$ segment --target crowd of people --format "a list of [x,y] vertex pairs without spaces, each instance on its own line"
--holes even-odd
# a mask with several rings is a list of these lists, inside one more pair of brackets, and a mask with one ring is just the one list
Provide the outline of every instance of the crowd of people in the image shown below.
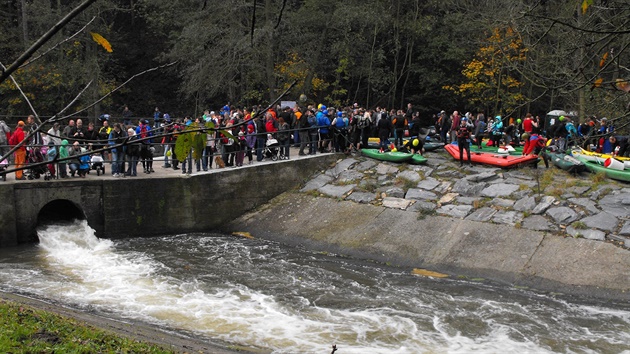
[[[444,111],[432,116],[423,116],[409,103],[405,109],[388,110],[384,108],[366,109],[357,104],[340,108],[328,107],[322,104],[265,109],[259,106],[248,108],[225,106],[216,112],[207,110],[199,117],[173,118],[156,107],[152,119],[137,119],[126,105],[117,120],[106,113],[99,118],[99,128],[92,121],[85,125],[81,119],[70,119],[64,127],[56,120],[49,129],[40,129],[32,115],[25,122],[19,121],[13,131],[0,120],[0,155],[4,156],[10,147],[19,146],[12,157],[17,180],[26,179],[22,170],[29,165],[46,166],[39,170],[26,169],[31,176],[41,174],[60,178],[85,177],[95,165],[109,163],[113,177],[136,176],[140,164],[145,174],[154,173],[153,159],[159,153],[163,158],[163,168],[180,169],[180,159],[182,173],[187,174],[216,167],[238,167],[244,164],[267,159],[290,159],[290,146],[299,147],[298,155],[337,152],[352,153],[367,147],[369,137],[378,137],[381,151],[393,149],[423,154],[422,146],[431,126],[436,128],[433,139],[459,143],[461,157],[471,143],[482,149],[484,138],[493,146],[516,144],[525,144],[524,154],[538,153],[548,139],[554,139],[555,145],[562,149],[578,143],[587,149],[608,153],[628,154],[628,136],[614,135],[614,129],[605,118],[588,117],[583,123],[576,126],[570,117],[561,116],[548,122],[547,127],[540,117],[527,113],[523,119],[505,118],[498,116],[486,118],[483,113],[460,115],[458,111],[448,114]],[[178,157],[174,148],[177,139],[192,129],[191,135],[206,135],[202,151],[188,150],[183,157]]]

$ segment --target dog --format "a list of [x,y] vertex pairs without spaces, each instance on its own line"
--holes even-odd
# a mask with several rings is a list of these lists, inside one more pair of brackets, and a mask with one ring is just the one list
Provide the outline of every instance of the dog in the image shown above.
[[225,163],[221,157],[222,156],[216,156],[215,159],[215,166],[217,166],[219,168],[225,168]]

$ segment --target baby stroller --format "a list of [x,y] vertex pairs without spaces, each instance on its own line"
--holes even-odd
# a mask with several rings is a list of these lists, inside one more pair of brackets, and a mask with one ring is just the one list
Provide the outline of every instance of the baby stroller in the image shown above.
[[268,134],[266,142],[264,151],[263,152],[265,157],[267,158],[271,158],[272,161],[277,161],[279,158],[280,146],[278,141],[270,134]]
[[51,179],[50,172],[47,167],[43,162],[45,161],[44,156],[40,148],[31,148],[28,152],[27,162],[30,166],[30,164],[40,164],[27,169],[25,174],[29,180],[35,179],[39,179],[41,175],[44,175],[46,180]]
[[1,177],[3,181],[6,181],[6,173],[3,173],[6,169],[8,165],[8,161],[5,159],[1,161],[0,162],[0,171]]
[[101,174],[105,175],[105,167],[103,162],[104,162],[102,155],[98,153],[94,153],[96,154],[93,154],[90,160],[91,164],[91,170],[96,170],[97,176],[100,176]]

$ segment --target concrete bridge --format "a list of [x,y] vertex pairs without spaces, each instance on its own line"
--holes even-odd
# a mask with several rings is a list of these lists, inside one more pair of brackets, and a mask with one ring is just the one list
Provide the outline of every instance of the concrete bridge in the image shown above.
[[100,238],[122,238],[179,233],[204,232],[215,230],[221,225],[266,202],[278,195],[299,185],[315,172],[324,168],[339,158],[334,153],[311,156],[298,156],[296,149],[292,149],[292,160],[260,162],[236,168],[213,169],[194,173],[188,176],[177,170],[162,168],[162,161],[154,161],[155,174],[144,174],[140,165],[138,177],[115,178],[110,175],[110,165],[106,163],[107,175],[96,176],[94,171],[85,178],[74,178],[46,181],[42,178],[28,181],[15,181],[14,174],[8,175],[7,181],[0,181],[0,247],[38,241],[36,230],[39,225],[54,221],[85,219]]

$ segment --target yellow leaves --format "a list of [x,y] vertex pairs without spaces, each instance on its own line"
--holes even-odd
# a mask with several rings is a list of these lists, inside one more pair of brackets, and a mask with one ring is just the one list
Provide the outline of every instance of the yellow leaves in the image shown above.
[[630,83],[627,81],[629,80],[621,79],[616,79],[616,81],[615,85],[617,88],[618,89],[627,93],[630,93]]
[[111,45],[106,39],[99,34],[94,32],[90,32],[91,35],[93,40],[104,48],[109,53],[113,52]]
[[588,9],[589,6],[593,4],[593,0],[583,0],[581,7],[582,11],[582,14],[585,14]]
[[609,52],[606,52],[602,57],[599,64],[599,68],[602,68],[604,66],[609,55]]
[[527,59],[527,51],[519,34],[513,27],[494,28],[491,34],[479,48],[473,59],[466,63],[462,71],[464,81],[458,84],[443,87],[467,98],[471,104],[480,104],[490,106],[495,102],[498,96],[502,97],[503,108],[508,110],[522,103],[526,98],[519,92],[524,85],[518,78],[514,69]]
[[326,89],[326,88],[330,85],[323,80],[324,79],[317,78],[313,78],[311,82],[312,85],[314,90],[317,91],[321,91]]
[[603,78],[599,77],[601,78],[596,79],[593,84],[591,88],[591,90],[595,88],[597,88],[601,87],[602,81],[603,83]]
[[449,276],[446,274],[428,270],[424,269],[415,268],[412,270],[412,274],[417,275],[428,277],[439,278],[445,278]]

